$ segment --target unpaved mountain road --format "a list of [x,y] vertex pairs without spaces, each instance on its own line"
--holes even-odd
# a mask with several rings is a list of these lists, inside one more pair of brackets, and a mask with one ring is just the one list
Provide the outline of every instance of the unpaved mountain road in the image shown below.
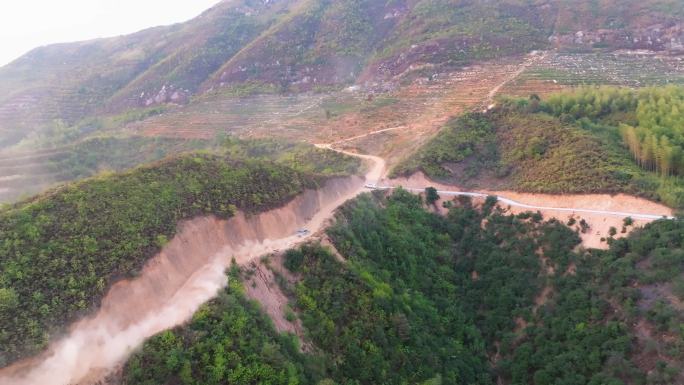
[[[561,212],[595,214],[625,218],[629,217],[635,219],[653,220],[666,219],[675,219],[675,217],[665,214],[651,214],[631,212],[601,210],[597,210],[585,208],[559,207],[540,206],[522,203],[499,195],[477,192],[459,191],[437,190],[437,194],[445,196],[466,196],[480,198],[486,198],[489,196],[493,196],[497,199],[498,203],[529,210],[550,211],[557,211]],[[368,185],[365,187],[369,189],[388,190],[400,188],[397,186],[380,186]],[[416,193],[424,192],[425,188],[404,188],[405,190]]]
[[228,220],[219,220],[213,217],[199,217],[179,225],[179,232],[159,253],[150,259],[136,278],[119,282],[110,289],[95,313],[73,324],[66,336],[53,342],[43,354],[16,363],[0,370],[0,385],[35,385],[39,384],[62,385],[86,385],[97,384],[119,365],[147,339],[160,332],[185,323],[201,305],[217,295],[227,282],[225,272],[233,260],[244,267],[264,255],[295,247],[313,237],[326,226],[338,207],[365,191],[364,183],[376,184],[385,172],[385,161],[378,157],[339,151],[369,161],[364,180],[357,176],[330,180],[318,190],[308,190],[283,207],[251,216],[240,213]]
[[[227,221],[221,221],[211,217],[198,218],[185,225],[173,240],[156,256],[151,259],[137,278],[120,282],[111,288],[98,311],[73,325],[66,336],[53,342],[48,350],[43,354],[0,370],[0,385],[20,385],[49,384],[56,385],[97,383],[114,368],[119,365],[148,338],[157,333],[185,323],[201,305],[215,296],[226,284],[225,270],[233,259],[240,265],[245,265],[266,254],[293,247],[307,240],[324,227],[341,205],[365,191],[376,188],[387,174],[385,158],[334,149],[335,145],[404,127],[392,127],[370,132],[316,147],[329,149],[370,162],[365,178],[365,185],[357,181],[345,186],[332,185],[296,199],[287,206],[251,217],[240,215]],[[499,202],[526,210],[557,211],[605,216],[631,217],[648,221],[661,218],[659,214],[603,210],[583,207],[561,207],[527,204],[498,195]],[[491,193],[459,191],[441,187],[437,192],[444,196],[463,196],[486,197]],[[429,181],[422,181],[406,190],[420,192],[433,184]],[[489,94],[494,96],[502,86],[523,72],[524,68]],[[398,185],[386,187],[390,189],[396,188],[402,181],[392,181]],[[297,232],[302,228],[309,230],[303,235]]]
[[539,62],[546,58],[548,54],[545,50],[540,52],[534,52],[529,55],[521,64],[517,70],[507,77],[500,83],[490,90],[485,101],[486,106],[485,107],[489,108],[494,101],[495,96],[499,93],[499,91],[509,83],[513,81],[519,77],[524,71],[534,64]]

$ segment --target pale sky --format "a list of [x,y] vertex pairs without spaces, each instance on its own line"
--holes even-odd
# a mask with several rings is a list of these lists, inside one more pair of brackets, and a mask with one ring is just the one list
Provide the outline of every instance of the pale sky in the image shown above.
[[189,20],[220,1],[218,0],[0,0],[0,66],[7,64],[35,47],[55,43],[76,41],[127,34],[146,28]]

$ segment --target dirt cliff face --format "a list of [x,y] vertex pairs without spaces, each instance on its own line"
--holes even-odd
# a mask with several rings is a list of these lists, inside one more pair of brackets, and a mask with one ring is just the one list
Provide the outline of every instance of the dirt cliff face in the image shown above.
[[112,287],[97,313],[74,324],[69,334],[51,346],[48,352],[39,357],[19,363],[0,372],[0,384],[24,385],[33,384],[88,384],[97,382],[122,361],[148,337],[187,321],[200,305],[213,297],[226,283],[225,271],[233,259],[239,264],[244,264],[259,256],[293,246],[307,237],[296,233],[304,227],[310,234],[320,229],[336,207],[359,192],[364,182],[360,177],[330,179],[322,189],[306,191],[284,207],[252,216],[240,213],[228,220],[220,220],[214,217],[202,217],[181,223],[178,234],[159,253],[151,259],[135,279],[122,281]]

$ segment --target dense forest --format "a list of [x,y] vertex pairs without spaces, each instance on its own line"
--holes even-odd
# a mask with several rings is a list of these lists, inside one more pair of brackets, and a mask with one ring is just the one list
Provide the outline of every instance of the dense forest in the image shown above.
[[[511,216],[494,207],[493,198],[477,206],[467,198],[453,201],[448,216],[435,215],[419,197],[400,190],[389,196],[365,195],[344,206],[328,233],[344,260],[314,243],[286,252],[285,265],[298,278],[294,283],[284,278],[278,282],[291,299],[290,321],[298,317],[305,328],[304,342],[292,335],[279,335],[254,304],[245,300],[238,280],[248,278],[249,269],[231,269],[228,289],[217,299],[202,308],[189,324],[152,338],[129,362],[124,371],[125,384],[179,383],[184,384],[486,384],[502,383],[513,384],[675,384],[683,343],[681,329],[682,311],[673,308],[667,296],[643,304],[646,286],[678,280],[683,271],[679,256],[684,245],[684,225],[674,221],[659,221],[623,240],[611,240],[609,251],[575,249],[580,237],[561,222],[544,220],[537,212]],[[668,337],[638,335],[635,324],[667,332]],[[642,268],[645,259],[653,266]]]
[[654,171],[664,176],[681,175],[684,170],[684,159],[682,155],[684,143],[684,106],[684,88],[673,86],[657,88],[648,88],[637,90],[604,87],[594,88],[584,88],[574,92],[555,95],[551,97],[541,105],[542,109],[555,115],[575,119],[587,118],[595,121],[609,117],[614,121],[620,120],[620,132],[626,145],[639,165],[650,171]]
[[[63,326],[92,309],[115,280],[136,274],[148,258],[155,254],[174,235],[178,221],[201,215],[231,216],[238,210],[257,212],[279,206],[307,188],[315,188],[325,178],[324,174],[303,173],[281,164],[259,160],[248,160],[208,154],[189,154],[120,174],[108,174],[56,188],[43,195],[0,209],[0,340],[0,364],[5,364],[27,354],[36,352],[43,348],[52,336],[62,331]],[[313,150],[307,153],[328,161],[322,163],[329,174],[344,173],[359,163],[341,155]]]

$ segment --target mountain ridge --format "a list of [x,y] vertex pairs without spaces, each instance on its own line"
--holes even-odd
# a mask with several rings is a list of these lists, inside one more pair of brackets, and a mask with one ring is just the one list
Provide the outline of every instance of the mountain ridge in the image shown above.
[[[367,0],[237,0],[223,1],[191,20],[169,26],[154,27],[129,35],[39,47],[0,69],[0,146],[12,145],[33,131],[54,127],[57,120],[71,126],[86,117],[98,114],[109,114],[168,103],[187,104],[194,96],[216,89],[251,84],[270,92],[299,92],[391,81],[396,76],[423,66],[434,69],[459,67],[473,62],[526,53],[530,50],[555,47],[576,49],[651,48],[657,50],[683,49],[684,33],[681,27],[684,5],[671,0],[627,1],[617,8],[612,0],[599,3],[584,0],[569,7],[565,0],[535,1],[398,0],[385,3]],[[584,29],[589,21],[598,27],[594,31]]]

